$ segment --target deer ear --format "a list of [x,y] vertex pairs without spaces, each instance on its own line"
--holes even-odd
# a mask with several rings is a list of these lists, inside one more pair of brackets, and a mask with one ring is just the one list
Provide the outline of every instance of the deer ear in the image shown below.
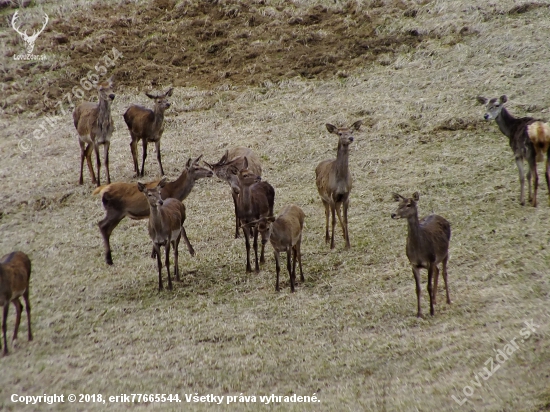
[[148,98],[153,99],[157,96],[155,96],[147,92],[145,92],[145,94]]
[[139,182],[137,183],[138,189],[140,192],[144,192],[146,191],[146,187],[143,183]]
[[192,164],[192,160],[193,159],[189,158],[186,164],[186,167],[189,168]]
[[327,130],[331,133],[335,133],[337,130],[337,129],[334,125],[330,124],[327,123],[326,126]]
[[487,98],[483,97],[478,95],[476,98],[479,103],[482,104],[486,104],[488,100]]
[[165,94],[165,96],[169,97],[172,96],[173,88],[170,88]]
[[248,161],[247,157],[245,155],[244,160],[243,167],[246,169],[248,169],[249,164]]
[[200,155],[195,159],[193,163],[197,164],[202,157],[204,155],[202,154]]
[[228,150],[226,150],[226,151],[218,163],[220,165],[225,164],[227,160],[228,156]]
[[502,95],[501,97],[500,95],[500,103],[503,104],[507,102],[508,100],[507,96],[506,95]]
[[414,194],[413,192],[412,198],[416,203],[419,199],[419,192],[415,192]]
[[270,222],[274,222],[276,219],[276,217],[274,216],[269,216],[268,218],[267,216],[267,221]]
[[399,194],[395,193],[392,193],[392,196],[393,200],[398,202],[402,198]]
[[114,87],[114,80],[112,75],[107,81],[109,85],[109,87],[112,87],[110,88]]
[[166,185],[167,181],[167,178],[165,177],[163,177],[159,182],[157,186],[161,188],[162,188]]
[[352,123],[354,124],[350,127],[358,131],[359,130],[361,125],[362,125],[362,120],[359,120],[354,123]]

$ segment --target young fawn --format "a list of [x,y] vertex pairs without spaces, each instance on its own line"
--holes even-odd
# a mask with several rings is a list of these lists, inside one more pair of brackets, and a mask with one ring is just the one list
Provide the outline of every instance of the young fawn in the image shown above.
[[162,266],[160,254],[160,247],[165,246],[165,262],[168,275],[168,289],[172,291],[172,284],[169,266],[169,261],[170,245],[174,246],[175,264],[175,272],[176,280],[180,281],[178,261],[178,246],[182,235],[191,256],[195,255],[194,250],[187,237],[183,224],[185,220],[185,207],[182,202],[174,198],[170,198],[163,200],[161,196],[161,190],[167,181],[164,177],[155,188],[150,189],[142,183],[138,183],[138,188],[146,197],[149,203],[150,211],[148,228],[150,237],[153,243],[153,247],[157,258],[159,277],[159,291],[163,290],[162,275]]
[[4,256],[0,260],[0,306],[3,306],[2,332],[4,344],[3,355],[8,355],[8,350],[6,334],[7,321],[10,302],[13,302],[16,309],[16,318],[13,339],[15,345],[21,318],[22,306],[19,296],[23,296],[25,302],[28,325],[28,340],[32,342],[31,319],[31,309],[29,299],[29,285],[31,270],[31,264],[30,260],[26,254],[22,252],[13,252]]
[[[399,202],[397,210],[390,215],[394,219],[407,218],[408,226],[408,233],[406,247],[406,253],[412,268],[416,283],[417,305],[418,309],[417,317],[422,317],[421,304],[420,268],[428,269],[428,292],[430,299],[430,314],[434,316],[434,306],[436,302],[436,296],[439,272],[437,265],[442,262],[443,277],[445,282],[447,304],[451,303],[448,286],[447,269],[449,243],[451,236],[451,230],[449,222],[442,217],[434,214],[425,217],[419,220],[418,216],[417,203],[420,195],[416,191],[411,198],[406,198],[393,192],[394,200]],[[432,277],[435,281],[432,290]]]

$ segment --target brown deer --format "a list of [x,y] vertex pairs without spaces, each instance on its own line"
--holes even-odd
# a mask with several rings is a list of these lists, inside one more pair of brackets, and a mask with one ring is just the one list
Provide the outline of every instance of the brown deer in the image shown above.
[[[238,174],[239,186],[239,193],[237,201],[237,215],[243,229],[247,254],[246,272],[252,272],[250,261],[250,243],[249,239],[251,235],[250,229],[253,229],[253,235],[254,241],[253,245],[255,256],[255,271],[259,273],[258,252],[258,229],[257,225],[250,225],[250,222],[259,220],[263,217],[272,216],[274,203],[275,191],[273,187],[267,182],[261,181],[261,177],[251,172],[248,168],[248,161],[246,156],[244,159],[244,168],[240,170]],[[261,252],[260,263],[264,263],[264,244],[262,244]]]
[[[412,268],[416,283],[417,305],[418,309],[417,317],[422,317],[421,302],[420,269],[424,268],[428,270],[428,292],[430,299],[430,314],[434,316],[434,306],[436,302],[436,296],[439,273],[438,265],[442,263],[443,278],[445,283],[447,303],[451,303],[448,286],[447,265],[449,254],[448,249],[451,236],[451,230],[449,222],[442,217],[434,214],[425,217],[419,220],[418,216],[417,203],[419,199],[419,193],[415,192],[410,199],[393,192],[394,200],[400,202],[395,213],[390,214],[393,219],[405,218],[408,222],[408,233],[406,247],[406,253]],[[432,279],[435,281],[432,290]]]
[[[99,146],[104,145],[104,158],[107,181],[108,185],[111,181],[109,171],[109,156],[110,139],[114,129],[114,124],[111,115],[111,103],[115,97],[113,90],[113,82],[111,77],[107,81],[98,83],[96,86],[99,98],[99,103],[84,102],[77,106],[73,113],[73,120],[79,136],[79,142],[81,150],[80,175],[79,184],[83,185],[83,167],[84,159],[86,159],[92,182],[100,186],[100,169],[101,165],[99,153]],[[97,171],[97,180],[95,176],[91,160],[91,150],[95,150]]]
[[[336,223],[335,216],[336,212],[343,231],[343,235],[346,243],[345,248],[349,250],[350,246],[348,227],[348,217],[349,197],[352,187],[352,178],[348,167],[349,153],[349,145],[354,141],[353,130],[358,130],[363,122],[360,120],[354,123],[348,128],[343,127],[339,128],[327,123],[326,127],[329,132],[336,134],[339,138],[336,159],[325,160],[319,163],[315,171],[317,188],[325,209],[326,223],[326,227],[325,242],[329,243],[329,209],[332,217],[332,233],[330,239],[331,249],[335,248],[334,235],[334,231]],[[343,218],[342,218],[340,209],[343,204]]]
[[26,254],[18,251],[3,256],[0,260],[0,304],[3,308],[2,330],[4,346],[3,353],[4,356],[8,354],[8,350],[6,334],[7,322],[10,301],[13,302],[16,309],[16,318],[13,339],[13,346],[16,342],[22,313],[22,305],[19,297],[22,296],[25,302],[28,326],[28,340],[32,342],[33,338],[31,328],[31,309],[29,299],[29,286],[31,270],[31,264],[30,260]]
[[238,147],[227,150],[220,160],[220,161],[215,164],[209,164],[205,162],[213,171],[218,178],[227,182],[232,190],[232,197],[234,202],[236,226],[235,227],[235,238],[239,238],[240,224],[237,214],[237,201],[239,192],[238,173],[244,166],[244,158],[246,157],[248,161],[248,169],[256,175],[261,177],[262,171],[260,160],[256,154],[251,149],[244,147]]
[[[526,158],[529,168],[527,173],[529,196],[529,200],[535,208],[537,204],[538,176],[536,164],[544,159],[545,153],[547,158],[545,175],[550,198],[550,165],[548,159],[550,155],[550,127],[546,124],[531,117],[527,117],[517,118],[510,114],[504,106],[508,99],[506,95],[503,95],[499,98],[493,98],[489,100],[479,95],[476,100],[482,104],[486,104],[486,112],[484,116],[485,120],[495,120],[501,132],[509,138],[509,143],[514,153],[515,158],[519,173],[520,187],[520,204],[525,205],[524,192],[525,179],[524,176],[524,161]],[[534,178],[534,193],[532,197],[531,184],[531,178]]]
[[[303,210],[299,207],[293,204],[285,207],[277,218],[273,216],[265,217],[257,221],[250,222],[249,225],[257,224],[259,233],[261,234],[263,245],[269,241],[273,247],[276,265],[276,281],[275,290],[279,292],[280,260],[280,252],[286,252],[287,258],[287,268],[290,278],[291,292],[295,292],[296,261],[299,265],[301,282],[305,280],[303,275],[300,249],[305,217]],[[292,266],[291,263],[291,252],[292,254]]]
[[188,239],[183,225],[185,220],[185,207],[182,202],[177,199],[172,198],[162,199],[161,194],[161,189],[166,185],[166,180],[164,177],[155,188],[148,188],[145,184],[137,183],[138,190],[143,193],[147,199],[150,210],[148,227],[149,233],[157,259],[159,278],[159,291],[163,290],[162,275],[162,266],[160,254],[160,247],[165,246],[165,263],[168,274],[168,289],[172,291],[172,284],[169,265],[169,259],[170,245],[174,247],[175,263],[175,271],[176,280],[180,281],[178,258],[178,246],[182,235],[191,256],[195,255],[194,250]]
[[[104,241],[106,264],[113,265],[110,243],[110,236],[115,227],[127,216],[134,220],[148,219],[150,211],[149,205],[134,183],[121,183],[115,183],[97,188],[93,193],[95,195],[100,193],[102,197],[102,204],[106,211],[105,218],[98,223],[98,225]],[[189,159],[181,174],[177,180],[165,184],[161,189],[161,199],[174,198],[181,202],[188,196],[198,179],[210,177],[214,174],[208,169],[201,167],[198,163],[202,155],[194,160]],[[159,179],[145,184],[146,187],[150,189],[155,188],[159,183]]]
[[[166,109],[170,107],[170,103],[166,99],[172,95],[173,88],[169,88],[164,94],[156,95],[145,93],[147,97],[154,100],[155,105],[153,110],[137,105],[131,105],[123,115],[131,135],[131,141],[130,145],[131,149],[136,177],[144,177],[144,165],[147,154],[147,144],[154,141],[156,149],[158,162],[160,167],[161,175],[164,175],[161,159],[160,142],[164,128],[164,113]],[[141,173],[138,166],[137,144],[141,139],[143,148]]]

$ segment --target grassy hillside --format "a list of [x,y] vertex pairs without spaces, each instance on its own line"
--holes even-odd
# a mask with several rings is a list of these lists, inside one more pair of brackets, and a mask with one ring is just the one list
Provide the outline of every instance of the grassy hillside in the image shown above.
[[[2,9],[2,75],[0,238],[1,255],[19,248],[29,254],[33,263],[31,295],[35,341],[27,343],[24,317],[18,347],[0,361],[0,410],[37,410],[10,402],[10,395],[158,393],[233,395],[314,395],[321,403],[262,406],[258,403],[226,405],[219,410],[404,411],[541,411],[550,409],[549,247],[550,207],[542,168],[539,164],[539,207],[520,206],[517,170],[507,138],[483,118],[484,109],[474,97],[508,95],[511,113],[548,119],[550,2],[400,1],[333,2],[325,1],[198,1],[38,2],[23,11],[40,20],[41,9],[51,15],[48,29],[37,38],[35,54],[46,53],[49,59],[38,63],[14,61],[12,55],[23,51],[23,43],[8,24],[14,9]],[[270,247],[261,274],[246,274],[244,239],[233,239],[233,206],[228,186],[214,178],[199,181],[186,201],[186,231],[197,253],[193,258],[180,246],[180,267],[184,280],[171,291],[157,292],[157,274],[145,221],[123,221],[111,236],[114,266],[106,266],[97,223],[105,214],[86,173],[84,186],[78,186],[79,149],[70,114],[63,116],[38,140],[31,136],[41,122],[113,46],[124,54],[108,72],[118,82],[112,111],[116,127],[110,149],[112,180],[134,182],[129,135],[121,115],[131,103],[151,104],[143,92],[175,86],[161,144],[165,173],[174,180],[189,157],[203,156],[209,162],[217,161],[228,147],[249,146],[263,159],[264,178],[276,188],[275,211],[292,202],[301,206],[307,215],[302,248],[305,280],[292,295],[284,270],[281,293],[274,292],[275,266]],[[406,223],[389,219],[396,206],[390,192],[408,195],[420,191],[420,215],[434,212],[447,218],[452,226],[449,267],[451,305],[445,305],[441,280],[435,316],[417,320],[413,277],[405,253]],[[346,251],[339,231],[334,252],[324,244],[324,211],[316,189],[314,169],[320,161],[335,156],[337,138],[326,131],[325,124],[349,125],[360,118],[364,125],[351,146],[350,165],[354,180],[349,219],[352,250]],[[519,347],[491,378],[473,384],[488,360],[515,337]],[[211,410],[213,404],[164,404],[165,410]],[[146,181],[160,177],[152,148],[146,163]],[[105,410],[105,404],[65,404],[55,410]],[[537,331],[521,342],[525,320],[535,322]],[[426,274],[423,270],[423,312],[428,313]],[[461,407],[451,398],[463,399],[465,385],[474,390]],[[11,338],[15,316],[12,305],[7,327]],[[109,410],[128,409],[130,404],[110,405]]]

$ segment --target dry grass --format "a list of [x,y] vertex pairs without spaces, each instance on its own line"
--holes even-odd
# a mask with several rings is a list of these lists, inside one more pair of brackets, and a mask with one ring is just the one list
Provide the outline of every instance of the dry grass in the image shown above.
[[[228,187],[214,179],[199,182],[187,200],[187,233],[198,255],[193,259],[181,248],[182,281],[173,292],[157,293],[156,262],[149,258],[150,248],[145,222],[123,222],[112,235],[114,267],[106,267],[97,223],[104,215],[99,199],[91,197],[91,183],[77,186],[79,150],[69,118],[63,120],[65,129],[34,143],[34,151],[22,154],[16,143],[34,129],[37,115],[3,116],[0,173],[3,185],[0,251],[23,250],[33,259],[32,289],[34,342],[24,341],[0,362],[0,410],[24,410],[8,401],[11,394],[74,393],[140,393],[261,394],[319,394],[320,405],[276,405],[272,410],[375,411],[540,411],[549,409],[549,243],[550,211],[544,186],[539,192],[540,207],[520,207],[517,170],[507,142],[494,123],[482,123],[483,108],[475,102],[475,95],[509,95],[511,113],[547,118],[550,54],[546,53],[550,14],[547,2],[521,13],[523,1],[488,2],[413,1],[408,15],[379,27],[379,32],[394,35],[416,29],[432,35],[417,49],[387,55],[338,77],[325,80],[288,79],[254,88],[230,84],[208,90],[180,87],[175,89],[162,143],[164,166],[169,177],[174,179],[188,158],[203,153],[206,161],[218,160],[227,146],[248,145],[263,158],[264,177],[276,188],[276,211],[291,202],[301,205],[307,216],[302,248],[306,281],[291,295],[288,278],[284,275],[281,293],[274,293],[275,266],[270,252],[261,274],[245,275],[245,241],[232,239],[232,203]],[[453,229],[449,270],[452,306],[444,304],[442,283],[435,317],[417,320],[414,282],[405,254],[406,224],[388,218],[395,206],[389,192],[411,193],[419,190],[421,214],[434,211],[450,220]],[[350,212],[351,251],[345,252],[341,235],[333,252],[324,243],[324,212],[313,181],[316,163],[335,154],[336,138],[325,131],[324,123],[349,124],[360,118],[366,124],[353,143],[350,159],[354,182]],[[130,103],[149,103],[141,90],[127,88],[117,94],[114,105],[116,129],[111,146],[111,174],[116,181],[133,181],[128,133],[120,116]],[[541,327],[460,407],[453,400],[483,367],[486,360],[516,336],[529,318]],[[356,4],[361,12],[396,7],[392,0]],[[55,410],[103,410],[105,406],[88,404],[75,407],[65,404]],[[158,168],[153,154],[147,160],[148,179],[157,178]],[[258,410],[258,404],[239,405],[219,409]],[[209,405],[183,405],[197,411],[210,409]],[[423,292],[423,310],[428,314],[428,298]],[[13,327],[14,309],[10,308],[9,329]],[[111,405],[112,410],[129,408],[125,405]],[[282,2],[267,2],[267,8]]]

